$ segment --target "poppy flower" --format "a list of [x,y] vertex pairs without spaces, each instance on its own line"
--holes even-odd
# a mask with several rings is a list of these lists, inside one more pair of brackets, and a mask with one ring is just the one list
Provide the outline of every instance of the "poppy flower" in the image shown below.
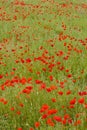
[[38,128],[40,126],[40,122],[35,122],[35,128]]
[[64,94],[62,93],[64,92],[60,91],[57,93],[62,96]]
[[54,122],[53,121],[51,118],[48,118],[46,122],[49,126],[54,126]]
[[0,79],[4,78],[3,77],[3,75],[0,75]]
[[34,130],[34,128],[30,128],[29,130]]
[[85,98],[80,98],[78,101],[78,103],[83,104],[85,100],[83,99]]
[[54,116],[53,119],[58,122],[61,122],[62,121],[62,117],[58,116]]
[[54,114],[58,112],[58,110],[54,109],[50,109],[49,111],[48,109],[48,113],[47,111],[48,115],[50,115]]
[[70,101],[70,105],[74,105],[76,102],[76,98],[75,98]]
[[23,130],[21,127],[16,130]]

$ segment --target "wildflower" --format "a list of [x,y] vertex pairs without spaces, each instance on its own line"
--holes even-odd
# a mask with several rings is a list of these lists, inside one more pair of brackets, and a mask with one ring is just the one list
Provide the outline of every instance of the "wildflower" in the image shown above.
[[56,109],[51,109],[49,110],[48,111],[48,115],[50,115],[54,114],[58,112]]
[[54,123],[51,118],[48,118],[46,123],[51,126],[54,126]]
[[63,119],[59,116],[54,116],[53,119],[58,122],[61,122],[62,120]]
[[72,74],[68,74],[67,77],[70,78],[72,77]]
[[3,77],[3,75],[0,75],[0,79],[4,78]]
[[26,85],[26,79],[27,78],[23,77],[22,78],[20,81],[20,83],[24,85],[25,83]]
[[44,119],[48,117],[48,115],[47,114],[43,114],[42,117],[42,119]]
[[64,94],[62,93],[64,92],[60,91],[57,93],[62,96]]
[[69,119],[70,118],[69,114],[65,114],[64,117],[64,119]]
[[80,125],[81,124],[81,120],[77,120],[74,124],[74,126]]
[[76,102],[76,98],[75,98],[70,101],[70,105],[74,105]]
[[19,115],[22,113],[19,111],[17,111],[16,114]]
[[78,101],[78,103],[83,104],[84,102],[84,98],[80,98]]
[[40,126],[40,122],[35,122],[35,128],[38,128]]
[[50,88],[46,88],[47,93],[48,92],[51,92],[53,90]]
[[51,102],[56,102],[56,99],[54,98],[50,99],[53,101]]
[[71,94],[71,90],[68,90],[66,93],[66,95],[70,95]]
[[9,102],[6,100],[2,103],[5,105]]
[[75,107],[73,106],[75,105],[70,105],[69,107],[70,109]]
[[13,111],[14,111],[14,107],[11,107],[10,110]]
[[20,107],[24,107],[24,104],[22,103],[19,104]]
[[49,77],[50,81],[53,81],[53,76],[51,74]]
[[30,128],[29,130],[34,130],[34,128]]
[[50,107],[46,104],[43,104],[40,110],[41,113],[47,111],[49,108]]
[[52,89],[50,90],[54,90],[57,89],[57,86],[53,85],[49,87]]
[[25,88],[22,92],[28,94],[31,92],[29,89]]
[[43,82],[40,80],[36,80],[36,82],[35,80],[36,84],[41,84]]
[[23,130],[21,127],[16,130]]
[[42,83],[40,87],[40,89],[45,89],[46,88],[46,84],[44,83]]
[[63,119],[62,122],[63,125],[67,124],[66,123],[66,119]]
[[26,60],[26,63],[30,63],[31,61],[30,57],[29,59],[28,57]]

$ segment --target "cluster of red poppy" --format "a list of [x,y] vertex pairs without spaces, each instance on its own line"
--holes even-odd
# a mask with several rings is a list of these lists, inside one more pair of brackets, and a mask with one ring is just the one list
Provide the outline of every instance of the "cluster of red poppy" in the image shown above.
[[[58,2],[55,0],[38,0],[37,4],[35,4],[19,0],[15,0],[11,2],[7,1],[1,0],[0,9],[0,26],[2,26],[2,30],[0,36],[0,121],[2,120],[1,117],[3,117],[3,120],[7,121],[7,125],[9,123],[7,130],[11,129],[14,130],[34,130],[40,128],[44,128],[49,127],[56,128],[59,124],[59,126],[68,128],[72,127],[74,130],[74,126],[79,129],[81,126],[85,128],[87,127],[87,98],[86,100],[87,92],[87,37],[85,37],[85,25],[79,24],[75,22],[83,18],[81,13],[83,13],[84,19],[87,17],[87,4],[79,3],[75,4],[67,0],[63,2]],[[3,129],[3,124],[1,129],[2,129]]]

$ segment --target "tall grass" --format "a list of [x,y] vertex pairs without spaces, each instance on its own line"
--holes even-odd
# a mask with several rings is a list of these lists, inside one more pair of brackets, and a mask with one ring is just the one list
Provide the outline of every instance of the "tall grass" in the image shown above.
[[71,1],[65,0],[60,1],[56,0],[27,0],[21,1],[11,0],[7,1],[5,0],[1,0],[0,5],[0,130],[87,130],[87,98],[86,100],[87,92],[87,33],[86,35],[87,29],[86,30],[87,22],[87,4],[86,0],[76,0],[78,1],[70,0]]

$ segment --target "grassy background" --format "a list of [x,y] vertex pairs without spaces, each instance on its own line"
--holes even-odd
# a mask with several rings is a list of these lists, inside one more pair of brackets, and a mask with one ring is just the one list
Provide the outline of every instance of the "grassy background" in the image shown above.
[[[21,1],[17,4],[12,0],[7,1],[5,0],[1,0],[0,5],[0,53],[0,78],[0,96],[0,130],[19,130],[18,128],[25,130],[30,130],[31,127],[35,129],[41,130],[87,130],[87,110],[86,103],[87,105],[86,93],[82,96],[79,95],[79,92],[87,92],[87,40],[87,28],[86,30],[87,22],[87,0],[81,0],[74,1],[76,0],[66,1],[68,0],[56,1],[58,0],[53,1],[29,0],[25,0],[21,5]],[[47,119],[42,119],[42,114],[39,112],[43,104],[48,104],[49,110],[54,109],[58,110],[58,114],[48,115]],[[73,121],[70,125],[67,120],[64,126],[63,122],[64,116],[65,114],[69,114],[70,118],[69,119]],[[61,116],[62,120],[61,123],[54,121],[52,117],[56,115],[57,116]],[[51,118],[55,125],[53,127],[46,123],[48,118]],[[76,97],[76,103],[72,106],[75,108],[70,109],[70,101],[74,99]],[[22,91],[28,86],[32,86],[32,90],[27,93]],[[40,122],[40,128],[35,128],[35,122]],[[82,104],[79,103],[79,99],[84,99]],[[67,91],[71,91],[71,95],[67,95]],[[57,102],[51,102],[53,97]],[[27,58],[31,61],[26,62]],[[76,122],[80,119],[81,123]],[[28,81],[29,78],[32,78],[32,80]],[[37,83],[37,81],[41,81],[41,83]],[[61,91],[63,95],[59,94]],[[67,76],[71,74],[71,77]],[[52,75],[53,79],[50,78]],[[79,114],[79,116],[75,115]],[[42,87],[45,86],[45,88]],[[14,108],[14,110],[11,109]]]

